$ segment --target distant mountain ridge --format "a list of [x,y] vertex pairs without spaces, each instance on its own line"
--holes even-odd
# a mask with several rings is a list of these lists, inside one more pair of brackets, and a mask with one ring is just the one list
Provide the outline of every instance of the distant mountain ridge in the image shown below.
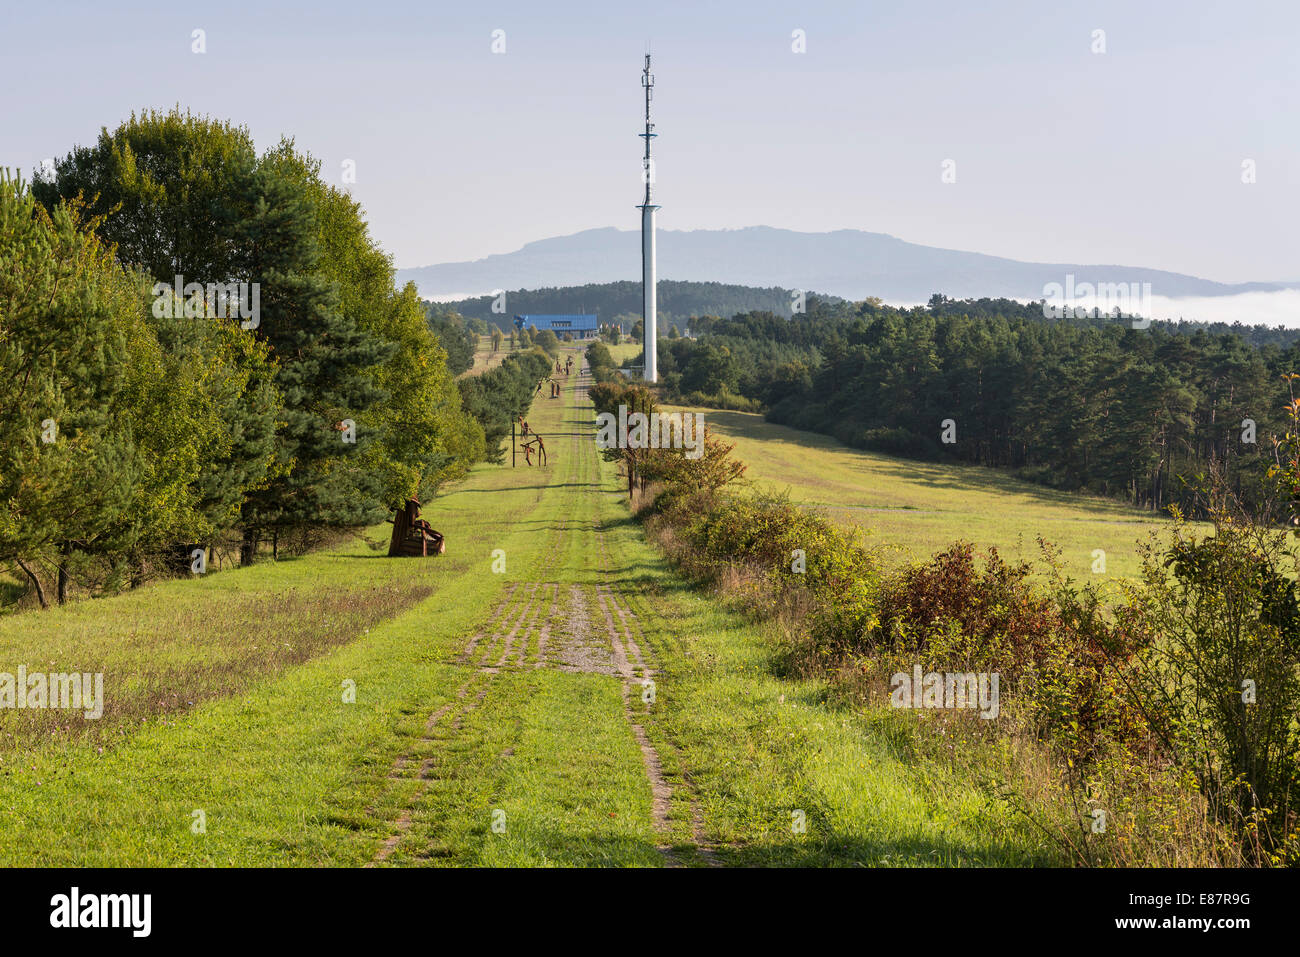
[[[657,238],[659,279],[810,290],[856,300],[875,295],[891,302],[926,302],[934,292],[953,298],[1003,297],[1021,299],[1041,299],[1048,283],[1063,284],[1069,274],[1079,282],[1150,283],[1152,295],[1168,297],[1219,296],[1300,288],[1300,281],[1222,283],[1164,270],[1115,265],[1022,262],[1001,257],[913,244],[889,235],[855,230],[810,233],[755,225],[735,230],[660,230]],[[398,270],[398,281],[415,281],[423,297],[478,296],[499,289],[530,289],[640,280],[640,231],[605,227],[532,242],[515,251],[474,260]]]

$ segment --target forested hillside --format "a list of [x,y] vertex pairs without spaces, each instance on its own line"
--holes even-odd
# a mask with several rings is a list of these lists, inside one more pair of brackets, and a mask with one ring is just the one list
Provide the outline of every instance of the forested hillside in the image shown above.
[[[492,323],[507,331],[513,315],[530,313],[553,314],[577,313],[598,314],[605,323],[622,318],[628,330],[642,314],[641,282],[625,281],[554,288],[510,290],[505,293],[505,313],[493,312],[494,297],[486,296],[446,303],[442,306],[466,317]],[[793,292],[779,287],[760,288],[711,282],[659,281],[658,286],[658,316],[665,332],[674,321],[684,329],[688,321],[697,316],[726,316],[741,312],[764,311],[790,316]]]
[[1220,461],[1248,497],[1260,456],[1272,455],[1272,437],[1281,433],[1287,386],[1281,376],[1298,366],[1296,330],[1154,322],[1144,329],[1108,316],[1046,320],[1040,305],[999,300],[955,301],[936,296],[927,307],[900,310],[871,301],[854,304],[809,300],[808,313],[789,319],[761,312],[695,322],[696,340],[660,339],[661,369],[668,395],[728,408],[763,408],[772,421],[830,434],[855,447],[922,458],[946,458],[1016,469],[1022,476],[1058,487],[1096,491],[1156,509],[1175,502],[1191,503],[1183,482]]

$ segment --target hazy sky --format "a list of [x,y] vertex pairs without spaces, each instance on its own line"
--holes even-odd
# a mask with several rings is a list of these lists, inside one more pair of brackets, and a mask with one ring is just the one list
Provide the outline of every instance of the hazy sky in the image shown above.
[[[858,227],[921,243],[1031,260],[1146,265],[1223,281],[1300,280],[1300,2],[874,2],[442,3],[436,2],[80,3],[3,1],[0,72],[7,95],[0,130],[0,164],[26,172],[142,108],[181,105],[247,125],[262,149],[289,133],[337,178],[346,159],[356,163],[355,194],[365,206],[375,234],[401,267],[475,258],[592,226],[639,227],[641,68],[647,41],[655,57],[659,222],[664,229],[729,228],[761,224],[811,231]],[[955,160],[956,183],[941,183],[942,163]],[[191,52],[196,28],[206,31],[206,54]],[[1257,182],[1242,183],[1242,162],[1254,160]],[[505,31],[505,53],[492,53],[493,30]],[[794,30],[805,31],[806,53],[792,52]],[[1094,53],[1094,30],[1104,30],[1105,53]]]

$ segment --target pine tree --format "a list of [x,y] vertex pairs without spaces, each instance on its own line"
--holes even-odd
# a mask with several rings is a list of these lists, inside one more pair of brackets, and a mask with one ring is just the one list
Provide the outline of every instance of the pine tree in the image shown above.
[[250,282],[259,284],[261,311],[256,332],[269,346],[278,366],[276,381],[284,402],[277,439],[277,460],[284,471],[246,497],[241,518],[245,538],[240,560],[251,561],[258,541],[264,534],[314,526],[356,527],[381,521],[385,511],[381,480],[363,466],[367,448],[379,437],[372,431],[348,426],[386,397],[366,371],[387,359],[392,347],[365,333],[340,310],[336,287],[316,272],[318,254],[316,208],[292,180],[273,164],[263,164],[253,178],[252,216],[236,226],[238,246],[247,252],[243,265]]
[[[392,260],[372,239],[359,204],[352,197],[321,180],[319,160],[297,151],[291,141],[284,140],[261,161],[285,176],[316,208],[318,252],[313,271],[333,285],[341,311],[363,332],[389,345],[386,360],[364,371],[388,399],[355,416],[356,430],[373,437],[355,463],[376,477],[385,509],[392,510],[412,497],[431,498],[442,483],[463,476],[483,454],[481,427],[463,410],[445,351],[432,330],[413,284],[397,291]],[[447,315],[446,322],[454,326],[453,341],[478,343],[459,316]]]
[[[274,458],[274,433],[280,401],[267,348],[233,319],[186,311],[182,303],[171,303],[161,316],[154,307],[164,297],[154,296],[154,302],[140,304],[149,333],[137,332],[137,340],[147,352],[149,336],[156,337],[161,348],[128,370],[129,400],[118,415],[134,425],[140,445],[150,458],[151,489],[141,489],[132,510],[119,521],[113,542],[100,541],[105,556],[122,548],[132,552],[132,581],[139,581],[146,555],[179,542],[196,542],[237,522],[245,491],[264,482]],[[93,147],[77,147],[55,164],[53,175],[39,179],[32,191],[49,209],[83,195],[101,237],[115,246],[118,259],[139,265],[162,287],[193,283],[203,286],[248,281],[248,250],[240,244],[240,228],[254,215],[257,157],[246,129],[174,110],[134,115],[112,132],[104,130]]]
[[132,357],[126,331],[141,309],[141,289],[96,238],[80,230],[72,210],[62,206],[49,215],[35,203],[23,183],[0,170],[0,423],[0,503],[0,561],[16,563],[32,584],[42,607],[49,602],[41,579],[42,565],[57,566],[74,547],[89,547],[107,535],[130,507],[141,478],[141,460],[127,424],[110,412],[123,387],[123,373]]

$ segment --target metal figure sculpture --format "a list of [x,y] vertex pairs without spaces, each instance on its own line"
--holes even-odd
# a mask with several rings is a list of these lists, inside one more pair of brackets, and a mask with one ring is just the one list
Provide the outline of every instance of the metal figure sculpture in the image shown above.
[[419,500],[413,498],[407,500],[402,508],[396,509],[394,518],[389,520],[394,526],[388,553],[388,557],[426,557],[443,554],[445,550],[444,535],[433,529],[427,521],[420,518]]

